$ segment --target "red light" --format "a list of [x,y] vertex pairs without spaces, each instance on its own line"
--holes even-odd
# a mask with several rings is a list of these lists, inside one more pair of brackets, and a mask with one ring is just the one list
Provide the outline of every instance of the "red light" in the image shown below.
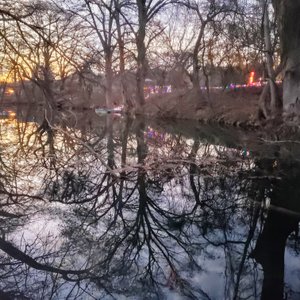
[[251,71],[253,72],[250,72],[250,77],[249,78],[248,85],[252,85],[254,81],[254,78],[255,72]]

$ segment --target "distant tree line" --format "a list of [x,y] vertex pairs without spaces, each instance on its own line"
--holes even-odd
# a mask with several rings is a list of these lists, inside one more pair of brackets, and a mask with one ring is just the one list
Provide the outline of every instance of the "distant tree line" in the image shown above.
[[[152,70],[160,70],[164,72],[178,71],[189,76],[192,88],[196,90],[200,88],[200,73],[205,79],[205,85],[209,94],[211,72],[217,68],[222,71],[223,81],[229,83],[232,70],[241,70],[245,74],[259,66],[268,82],[260,98],[260,112],[265,119],[280,114],[283,106],[276,82],[277,76],[286,77],[286,87],[283,98],[285,109],[295,108],[298,102],[298,91],[296,85],[298,81],[297,65],[298,31],[293,29],[292,21],[297,23],[295,12],[299,11],[298,1],[289,1],[286,7],[279,1],[259,0],[255,1],[217,0],[83,0],[52,0],[20,1],[16,3],[5,0],[0,3],[0,36],[1,80],[9,79],[16,81],[27,79],[41,88],[48,104],[52,107],[56,106],[57,93],[54,92],[54,80],[60,82],[60,91],[64,90],[66,80],[72,73],[82,74],[88,71],[99,75],[99,83],[103,89],[107,107],[113,106],[112,96],[114,83],[117,77],[124,105],[129,109],[141,110],[145,102],[144,90],[145,80]],[[134,74],[134,94],[129,87],[129,74]]]

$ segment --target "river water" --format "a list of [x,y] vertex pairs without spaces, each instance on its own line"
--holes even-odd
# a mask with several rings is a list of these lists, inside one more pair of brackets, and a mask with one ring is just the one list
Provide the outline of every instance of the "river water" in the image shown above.
[[0,123],[1,144],[0,203],[0,299],[227,299],[300,299],[300,267],[299,258],[300,246],[298,234],[300,215],[300,191],[299,144],[290,141],[280,142],[264,141],[253,133],[247,133],[234,129],[202,125],[198,123],[132,119],[117,115],[99,116],[92,112],[76,113],[62,113],[48,125],[49,116],[37,111],[19,109],[2,112]]

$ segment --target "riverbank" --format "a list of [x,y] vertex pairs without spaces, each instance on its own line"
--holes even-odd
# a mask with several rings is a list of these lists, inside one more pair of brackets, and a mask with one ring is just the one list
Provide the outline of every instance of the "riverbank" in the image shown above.
[[210,123],[210,122],[246,128],[251,127],[256,127],[261,125],[258,119],[258,106],[259,96],[262,88],[252,87],[251,88],[227,91],[213,91],[208,95],[206,91],[202,91],[200,95],[194,91],[179,91],[173,94],[149,98],[144,108],[144,113],[149,117],[187,119],[197,120],[206,123]]
[[143,112],[148,118],[174,120],[194,120],[204,124],[218,125],[239,128],[249,131],[254,131],[259,135],[262,140],[267,140],[275,142],[285,141],[298,142],[300,139],[300,118],[296,115],[285,116],[270,120],[261,120],[258,115],[259,99],[262,89],[258,87],[249,87],[244,89],[225,91],[212,91],[209,96],[204,90],[200,95],[192,91],[179,91],[176,93],[148,99]]

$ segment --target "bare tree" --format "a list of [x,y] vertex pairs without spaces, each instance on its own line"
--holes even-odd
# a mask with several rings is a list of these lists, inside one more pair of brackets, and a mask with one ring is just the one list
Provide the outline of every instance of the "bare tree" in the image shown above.
[[227,5],[229,4],[216,1],[191,0],[187,1],[178,1],[179,4],[185,7],[189,10],[195,13],[200,25],[193,49],[192,59],[193,61],[193,85],[194,89],[199,90],[199,72],[200,68],[199,59],[199,54],[200,50],[203,46],[202,42],[206,32],[207,26],[212,22],[219,16],[224,17],[224,14],[229,12],[233,10],[232,5]]
[[105,1],[100,0],[94,1],[83,0],[83,4],[76,4],[75,8],[70,7],[69,11],[77,15],[89,25],[95,32],[102,50],[104,58],[105,90],[106,107],[110,108],[112,107],[112,92],[113,70],[113,55],[116,45],[115,38],[114,40],[115,21],[114,17],[115,13],[115,0]]
[[[157,1],[149,0],[136,0],[135,3],[137,10],[137,28],[128,16],[123,13],[122,16],[126,22],[130,27],[135,39],[137,55],[136,54],[137,69],[136,74],[137,86],[137,90],[136,101],[138,112],[145,103],[144,87],[145,81],[146,76],[148,68],[147,53],[146,40],[147,36],[146,34],[148,25],[162,9],[172,2],[171,0],[155,0]],[[150,39],[150,43],[154,38],[154,37]],[[149,47],[149,41],[148,44]]]

